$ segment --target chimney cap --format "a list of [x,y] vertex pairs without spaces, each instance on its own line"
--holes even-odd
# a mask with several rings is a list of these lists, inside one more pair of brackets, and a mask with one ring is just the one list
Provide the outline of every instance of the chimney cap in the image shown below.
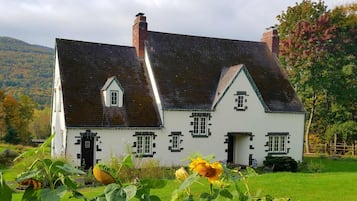
[[136,14],[136,17],[140,16],[144,16],[145,14],[141,12],[140,12]]
[[266,30],[276,30],[278,28],[275,26],[269,26],[271,27],[267,27]]

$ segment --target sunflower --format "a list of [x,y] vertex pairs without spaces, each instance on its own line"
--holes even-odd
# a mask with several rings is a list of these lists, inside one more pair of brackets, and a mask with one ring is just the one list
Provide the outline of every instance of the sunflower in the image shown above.
[[117,182],[116,181],[113,173],[114,171],[110,168],[103,164],[96,164],[93,169],[93,174],[97,181],[105,185],[113,183]]
[[190,169],[194,172],[196,172],[200,175],[207,178],[210,183],[214,183],[219,177],[222,173],[223,169],[222,170],[222,166],[219,162],[215,162],[211,164],[205,160],[200,157],[195,158],[197,159],[192,159],[190,164],[189,165]]

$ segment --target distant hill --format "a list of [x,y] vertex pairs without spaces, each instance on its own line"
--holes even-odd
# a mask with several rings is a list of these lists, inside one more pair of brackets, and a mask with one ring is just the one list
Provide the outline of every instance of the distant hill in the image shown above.
[[49,105],[51,101],[51,94],[54,59],[54,49],[37,45],[33,45],[10,37],[0,37],[0,89],[4,90],[7,94],[11,94],[16,97],[20,94],[24,94],[28,95],[41,106]]

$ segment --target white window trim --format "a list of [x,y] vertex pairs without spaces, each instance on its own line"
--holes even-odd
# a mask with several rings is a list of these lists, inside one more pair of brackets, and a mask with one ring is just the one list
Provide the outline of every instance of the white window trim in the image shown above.
[[153,137],[154,137],[153,133],[149,132],[139,132],[137,133],[136,134],[136,154],[139,156],[153,156]]
[[286,134],[273,134],[273,133],[268,135],[269,140],[268,141],[268,152],[271,153],[287,153],[287,139],[288,135]]
[[172,139],[171,150],[180,150],[180,135],[176,134],[174,134],[173,136],[172,134]]
[[206,116],[194,116],[193,119],[193,135],[196,136],[208,136],[208,115]]
[[237,95],[237,109],[240,109],[244,110],[245,108],[245,104],[244,103],[245,99],[245,95]]
[[233,95],[236,96],[235,100],[235,104],[234,109],[238,111],[243,111],[247,110],[248,106],[247,108],[247,97],[248,95],[246,91],[238,91]]

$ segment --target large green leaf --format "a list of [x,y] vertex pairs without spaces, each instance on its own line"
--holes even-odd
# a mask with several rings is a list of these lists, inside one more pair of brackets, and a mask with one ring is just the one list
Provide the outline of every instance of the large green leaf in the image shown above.
[[126,194],[127,200],[131,200],[134,196],[135,197],[137,191],[137,187],[133,185],[128,185],[130,186],[126,186],[124,189],[124,190]]
[[40,194],[41,199],[44,201],[60,201],[60,200],[66,193],[67,192],[67,188],[65,186],[61,186],[53,190],[52,190],[48,188],[42,190]]
[[65,185],[66,185],[69,190],[76,190],[78,186],[78,184],[69,177],[65,177],[63,182],[64,184]]
[[225,189],[224,189],[220,191],[220,196],[230,199],[233,199],[233,195],[232,194],[229,190]]
[[64,171],[65,173],[73,175],[76,174],[83,174],[81,175],[87,174],[81,170],[78,169],[68,164],[64,164],[62,165],[57,165],[57,169],[58,168]]
[[2,201],[11,201],[12,199],[12,194],[13,190],[7,185],[3,177],[2,172],[0,172],[0,197]]
[[36,169],[32,170],[31,170],[23,173],[17,176],[16,181],[18,183],[24,181],[28,179],[32,179],[31,178],[35,179],[40,177],[41,171]]
[[40,194],[41,190],[35,190],[31,187],[28,187],[24,193],[21,201],[38,201],[40,198]]
[[127,199],[126,192],[120,186],[120,185],[114,183],[107,185],[107,186],[104,191],[106,200],[109,201],[126,201]]

